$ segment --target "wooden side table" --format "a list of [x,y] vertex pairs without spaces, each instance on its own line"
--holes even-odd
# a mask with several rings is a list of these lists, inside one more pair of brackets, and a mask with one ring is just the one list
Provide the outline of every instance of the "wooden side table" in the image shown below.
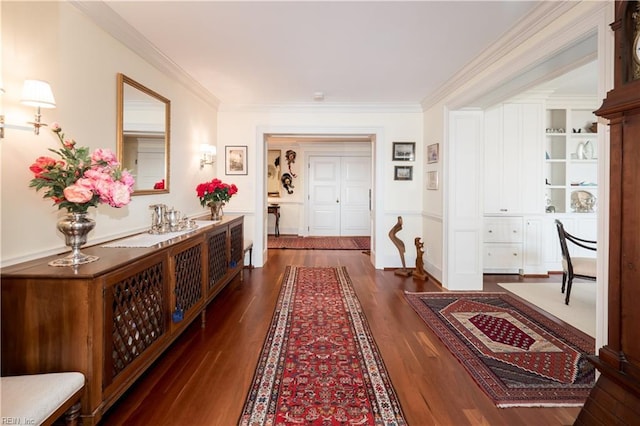
[[270,214],[274,214],[275,218],[275,227],[274,234],[275,232],[275,237],[279,237],[280,233],[279,229],[280,211],[280,206],[276,204],[272,204],[268,205],[268,213]]

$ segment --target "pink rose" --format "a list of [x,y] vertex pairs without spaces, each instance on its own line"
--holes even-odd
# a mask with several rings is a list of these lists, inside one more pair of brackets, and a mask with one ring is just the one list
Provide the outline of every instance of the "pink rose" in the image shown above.
[[66,200],[70,202],[77,203],[85,203],[90,201],[94,195],[90,188],[80,185],[76,183],[67,187],[63,191]]
[[113,207],[119,208],[126,205],[130,202],[131,198],[131,194],[129,190],[128,186],[121,182],[117,181],[111,185],[110,197],[111,201],[108,203]]
[[117,167],[119,164],[115,155],[112,151],[108,149],[104,149],[100,148],[100,149],[95,150],[91,157],[93,162],[98,163],[102,161],[107,163],[110,166]]
[[63,144],[67,149],[72,149],[75,145],[76,144],[75,140],[71,139],[68,139],[64,141]]
[[59,123],[55,122],[49,125],[49,126],[52,131],[56,133],[62,132],[61,131],[62,129]]
[[[121,177],[120,181],[124,183],[129,189],[130,193],[131,192],[133,191],[133,187],[135,183],[135,179],[131,173],[124,169],[121,173]],[[164,180],[163,178],[163,182],[164,184]]]

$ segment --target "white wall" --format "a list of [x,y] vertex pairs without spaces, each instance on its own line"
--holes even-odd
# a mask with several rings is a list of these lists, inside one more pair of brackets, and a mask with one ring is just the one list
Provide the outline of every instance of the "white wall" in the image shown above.
[[[265,159],[266,151],[265,134],[375,134],[373,151],[375,192],[374,197],[374,218],[375,224],[372,254],[376,268],[401,266],[400,256],[396,248],[387,236],[388,231],[395,225],[397,216],[403,216],[403,230],[397,235],[404,241],[407,248],[405,256],[407,265],[414,265],[416,253],[412,243],[414,238],[422,235],[421,205],[423,192],[424,158],[422,134],[422,115],[417,107],[400,110],[365,108],[356,111],[335,107],[299,108],[276,108],[246,111],[240,110],[220,111],[218,117],[218,152],[224,152],[224,145],[248,145],[249,172],[248,176],[233,176],[233,181],[240,189],[237,199],[232,201],[225,211],[245,214],[245,229],[254,241],[254,263],[261,266],[265,261],[266,211]],[[392,141],[416,141],[416,161],[409,164],[414,166],[414,179],[410,181],[393,181],[394,165],[406,165],[408,162],[392,162]]]
[[[171,100],[172,107],[170,164],[171,190],[169,194],[135,197],[129,205],[121,209],[115,209],[104,205],[89,211],[98,224],[89,235],[89,245],[149,228],[151,221],[150,204],[163,203],[189,214],[204,213],[195,194],[195,185],[215,176],[220,165],[199,170],[199,144],[206,142],[215,144],[217,131],[215,103],[207,101],[170,77],[161,72],[96,26],[75,7],[65,2],[2,2],[2,83],[6,93],[2,97],[2,110],[8,124],[22,124],[33,119],[34,109],[19,103],[23,82],[26,78],[47,80],[51,84],[58,108],[42,110],[44,123],[59,122],[67,136],[75,139],[80,146],[116,150],[116,75],[120,71]],[[42,198],[42,193],[28,187],[32,175],[28,168],[37,157],[50,154],[46,149],[56,147],[57,140],[47,128],[42,128],[39,137],[28,131],[7,129],[1,143],[1,260],[3,266],[66,250],[63,237],[56,229],[56,221],[65,212],[56,210],[50,201]]]

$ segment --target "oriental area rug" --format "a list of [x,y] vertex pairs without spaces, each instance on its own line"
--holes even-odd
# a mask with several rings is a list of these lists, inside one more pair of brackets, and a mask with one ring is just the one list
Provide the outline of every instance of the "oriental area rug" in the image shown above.
[[332,250],[370,250],[370,237],[366,236],[340,237],[320,237],[282,236],[277,237],[270,235],[268,237],[268,249],[309,249]]
[[464,367],[483,391],[493,400],[497,407],[529,406],[533,407],[556,406],[578,406],[584,403],[595,381],[595,369],[586,357],[595,352],[595,342],[592,338],[565,328],[506,293],[463,292],[413,293],[405,292],[411,306]]
[[243,426],[298,424],[312,425],[406,425],[399,402],[348,275],[345,267],[309,267],[287,266],[276,308],[239,424]]

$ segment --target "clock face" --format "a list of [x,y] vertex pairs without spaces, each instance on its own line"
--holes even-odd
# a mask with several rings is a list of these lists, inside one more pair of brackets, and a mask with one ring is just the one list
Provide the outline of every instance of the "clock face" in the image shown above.
[[636,64],[640,65],[640,32],[636,34],[633,45],[633,57]]

